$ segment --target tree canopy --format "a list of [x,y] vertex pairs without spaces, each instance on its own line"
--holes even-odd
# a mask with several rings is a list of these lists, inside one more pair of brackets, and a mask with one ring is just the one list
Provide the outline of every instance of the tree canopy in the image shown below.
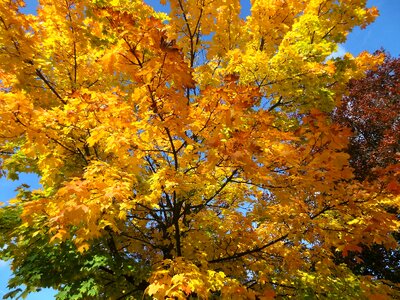
[[[344,97],[341,105],[333,112],[333,119],[337,122],[351,128],[353,133],[347,150],[350,156],[350,166],[354,168],[353,172],[357,180],[368,182],[378,180],[384,175],[395,172],[388,185],[389,189],[398,190],[399,175],[397,162],[400,149],[400,137],[398,133],[400,129],[400,124],[398,118],[400,114],[400,58],[394,58],[385,53],[385,61],[375,70],[368,71],[365,78],[349,81],[349,93]],[[396,262],[400,262],[400,232],[393,232],[399,246],[394,249],[387,249],[380,244],[364,246],[361,253],[353,253],[345,258],[339,258],[346,262],[355,273],[369,275],[399,283],[400,279],[400,265]],[[400,219],[400,212],[398,207],[389,205],[385,208]]]
[[32,191],[25,185],[21,186],[18,196],[0,209],[0,258],[11,260],[14,276],[10,281],[10,297],[24,295],[41,287],[52,287],[59,290],[58,299],[198,299],[349,298],[372,299],[396,297],[400,294],[395,283],[355,272],[346,263],[338,263],[337,254],[357,256],[364,246],[377,245],[390,249],[397,245],[392,233],[399,229],[399,220],[387,207],[399,207],[398,165],[393,160],[386,166],[392,170],[366,182],[354,177],[347,147],[351,130],[331,120],[331,111],[340,104],[349,80],[363,78],[367,70],[377,68],[385,55],[363,52],[357,58],[349,54],[333,59],[332,54],[355,26],[367,26],[378,14],[376,8],[366,8],[366,0],[253,0],[248,18],[240,18],[240,0],[171,0],[169,14],[161,13],[139,0],[40,0],[37,15],[22,14],[20,0],[0,0],[0,165],[3,175],[15,180],[22,171],[39,174],[42,188]]

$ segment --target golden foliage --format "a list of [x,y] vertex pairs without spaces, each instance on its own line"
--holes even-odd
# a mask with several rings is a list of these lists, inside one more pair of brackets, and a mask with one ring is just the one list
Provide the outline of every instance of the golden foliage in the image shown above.
[[295,0],[254,0],[248,18],[240,18],[240,1],[210,0],[170,0],[170,16],[158,13],[140,1],[63,0],[41,1],[37,15],[25,15],[18,10],[22,2],[1,0],[0,9],[0,145],[2,168],[10,174],[32,171],[40,175],[43,189],[33,192],[30,199],[21,199],[23,226],[42,223],[54,244],[72,240],[83,254],[100,237],[111,235],[121,255],[132,253],[151,268],[146,294],[158,299],[185,299],[191,295],[205,299],[217,294],[226,299],[270,299],[278,295],[323,294],[335,298],[343,286],[354,295],[366,297],[394,292],[375,279],[356,276],[343,266],[334,264],[335,251],[360,251],[358,244],[380,243],[392,248],[394,241],[389,234],[399,228],[399,221],[384,208],[398,205],[398,188],[383,190],[378,182],[367,185],[354,181],[345,150],[349,134],[347,130],[331,123],[329,113],[343,94],[348,80],[359,77],[383,59],[366,53],[354,58],[350,54],[330,60],[331,55],[353,27],[369,25],[377,14],[376,10],[365,8],[365,1]]

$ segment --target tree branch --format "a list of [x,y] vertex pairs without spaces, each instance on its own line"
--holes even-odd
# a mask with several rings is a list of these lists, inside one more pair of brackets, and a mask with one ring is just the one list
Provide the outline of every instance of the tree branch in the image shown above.
[[289,234],[288,233],[276,239],[271,241],[263,246],[257,247],[254,248],[249,250],[237,253],[233,255],[216,259],[214,259],[207,262],[212,263],[218,263],[230,260],[232,260],[261,251],[287,238]]
[[35,69],[36,74],[39,76],[39,77],[48,87],[64,105],[68,103],[60,96],[60,95],[50,83],[46,77],[43,74],[40,69]]

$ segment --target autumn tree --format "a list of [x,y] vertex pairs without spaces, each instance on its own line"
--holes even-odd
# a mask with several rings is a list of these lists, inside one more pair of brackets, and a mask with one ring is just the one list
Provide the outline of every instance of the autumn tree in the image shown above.
[[[333,117],[335,121],[352,129],[352,133],[347,151],[350,156],[350,166],[354,168],[355,178],[368,184],[369,181],[381,180],[385,189],[398,191],[400,178],[395,176],[388,183],[385,178],[388,173],[398,172],[400,147],[400,124],[399,120],[400,112],[400,58],[394,58],[385,53],[385,61],[375,70],[368,71],[365,78],[349,81],[349,94],[343,97],[341,105],[334,111]],[[393,232],[398,244],[396,249],[387,249],[382,245],[364,245],[361,253],[353,253],[345,258],[339,259],[346,262],[357,274],[370,275],[389,280],[396,283],[400,283],[400,250],[399,246],[400,236],[399,232]],[[386,209],[399,219],[400,213],[398,207],[388,205]],[[376,54],[383,52],[379,50]]]
[[[40,0],[37,15],[24,15],[20,10],[24,3],[18,0],[0,0],[0,91],[0,139],[1,169],[8,178],[16,178],[21,171],[39,174],[42,189],[31,191],[22,185],[17,197],[0,210],[1,258],[11,260],[14,276],[10,281],[10,288],[26,284],[26,290],[15,289],[9,296],[28,293],[40,287],[52,287],[60,291],[58,299],[188,299],[271,299],[277,297],[355,298],[396,297],[396,289],[374,277],[356,275],[344,264],[336,264],[336,253],[360,252],[360,244],[381,244],[388,248],[397,246],[391,232],[398,230],[399,222],[385,207],[399,205],[398,189],[381,189],[381,181],[364,183],[354,179],[346,151],[350,130],[332,122],[330,112],[339,102],[350,79],[359,78],[382,61],[383,55],[361,54],[328,59],[355,26],[364,27],[375,19],[377,9],[367,8],[364,0],[253,1],[249,15],[245,20],[240,17],[240,1],[170,0],[170,15],[157,12],[141,1],[113,0]],[[385,182],[392,182],[389,173]]]
[[[357,180],[375,179],[383,168],[397,163],[400,150],[400,144],[398,132],[400,131],[399,114],[400,116],[400,58],[392,58],[389,54],[385,54],[386,56],[385,61],[375,70],[368,70],[365,78],[349,81],[349,94],[345,96],[340,106],[334,111],[334,120],[352,129],[352,134],[348,148],[350,156],[350,164],[354,169],[354,174]],[[376,54],[385,53],[379,50]]]

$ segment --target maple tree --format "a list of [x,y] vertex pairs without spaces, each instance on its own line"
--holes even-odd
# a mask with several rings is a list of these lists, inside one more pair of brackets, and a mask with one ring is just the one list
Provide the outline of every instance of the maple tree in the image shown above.
[[348,266],[336,263],[335,253],[347,254],[361,251],[360,245],[380,244],[388,248],[397,246],[391,233],[398,230],[399,222],[386,208],[399,206],[398,189],[393,179],[397,172],[393,163],[391,172],[367,184],[354,179],[346,151],[349,130],[331,121],[330,112],[339,103],[350,79],[359,78],[382,61],[383,55],[363,54],[333,59],[329,57],[355,26],[366,26],[377,16],[376,8],[366,8],[364,0],[253,1],[249,18],[240,18],[240,1],[170,0],[170,15],[155,11],[141,1],[67,0],[40,1],[37,16],[20,13],[23,0],[1,0],[0,9],[0,142],[1,170],[10,178],[17,178],[19,172],[33,172],[39,175],[43,188],[32,191],[22,185],[17,197],[0,210],[1,258],[11,260],[14,275],[9,286],[27,285],[25,290],[17,289],[7,296],[24,295],[40,287],[52,287],[59,290],[58,299],[132,299],[145,297],[159,299],[213,298],[232,299],[271,299],[275,297],[375,298],[397,296],[394,284],[371,277],[354,274]]
[[[385,52],[385,61],[375,70],[368,71],[365,78],[349,81],[349,93],[344,97],[341,105],[334,111],[333,116],[335,121],[352,129],[352,134],[347,151],[350,156],[350,164],[354,169],[354,175],[357,180],[368,182],[378,179],[385,180],[386,172],[393,172],[398,166],[398,156],[400,151],[399,128],[400,124],[398,120],[400,113],[400,58],[394,58]],[[395,282],[400,282],[400,267],[397,263],[400,259],[400,252],[399,245],[400,237],[398,232],[393,232],[398,244],[397,249],[387,249],[381,245],[364,246],[362,252],[347,256],[344,260],[356,273],[375,276]],[[398,189],[399,177],[393,177],[393,181],[388,184],[389,189]],[[396,216],[400,216],[398,208],[389,206],[386,209]],[[377,51],[377,55],[383,51]]]
[[[350,163],[354,170],[355,177],[360,180],[373,179],[380,175],[381,169],[394,164],[398,161],[397,156],[400,151],[398,133],[400,130],[398,119],[400,108],[400,58],[392,58],[389,54],[385,54],[385,61],[375,70],[368,70],[365,78],[349,81],[349,94],[345,96],[341,105],[334,111],[334,120],[352,129],[353,133],[348,149],[350,156]],[[378,50],[376,54],[385,53]]]

